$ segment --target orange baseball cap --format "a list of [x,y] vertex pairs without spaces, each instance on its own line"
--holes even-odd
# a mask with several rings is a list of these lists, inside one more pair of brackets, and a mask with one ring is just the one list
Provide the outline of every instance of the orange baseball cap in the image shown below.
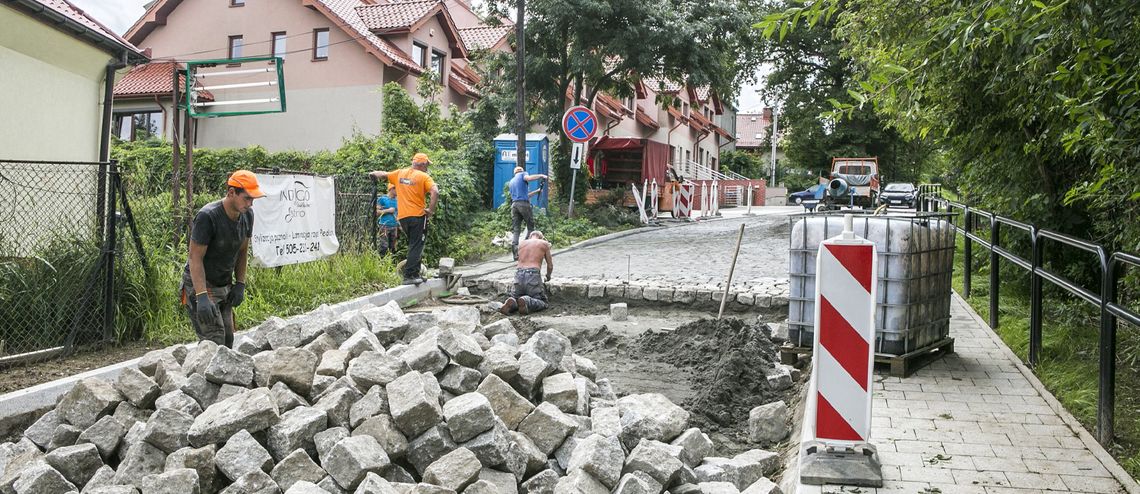
[[265,195],[260,189],[255,174],[247,170],[238,170],[231,175],[227,181],[227,185],[243,189],[253,198],[259,198]]
[[424,153],[416,153],[413,158],[412,161],[413,164],[431,164],[429,157]]

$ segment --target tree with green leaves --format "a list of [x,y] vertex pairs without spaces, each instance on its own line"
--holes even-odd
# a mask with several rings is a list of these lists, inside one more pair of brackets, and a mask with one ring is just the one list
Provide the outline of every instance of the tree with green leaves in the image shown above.
[[[742,81],[750,78],[755,68],[755,37],[751,32],[752,10],[745,2],[730,0],[699,1],[694,0],[531,0],[526,5],[526,78],[528,119],[556,133],[563,113],[575,100],[590,105],[601,91],[618,97],[631,95],[638,80],[653,79],[679,81],[709,87],[718,94],[734,94]],[[490,96],[507,116],[515,111],[509,106],[515,89],[513,77],[514,56],[509,54],[490,55],[479,63],[484,79],[482,87],[485,97]],[[504,15],[513,2],[490,2],[491,11]],[[556,178],[569,185],[569,169],[556,166]],[[557,150],[565,152],[568,142],[564,138]],[[568,194],[568,187],[559,187],[560,192]]]
[[1121,249],[1140,251],[1140,111],[1140,29],[1140,4],[1130,0],[982,0],[978,1],[820,0],[799,3],[767,17],[756,26],[771,36],[831,25],[858,68],[850,100],[834,102],[839,114],[850,117],[870,109],[905,136],[934,139],[959,163],[962,192],[968,202],[1047,227],[1090,237]]
[[[767,78],[762,94],[767,101],[781,101],[779,128],[785,135],[782,144],[790,167],[805,169],[825,177],[830,170],[832,157],[879,157],[881,175],[888,181],[918,181],[920,166],[931,149],[920,140],[909,140],[887,126],[869,107],[853,111],[843,119],[828,118],[827,113],[833,109],[832,104],[854,103],[851,91],[859,87],[856,83],[857,68],[852,59],[844,54],[845,43],[833,34],[837,19],[833,17],[792,30],[790,24],[772,22],[765,24],[761,48],[762,60],[773,68]],[[777,15],[798,4],[797,0],[779,0],[764,5],[765,16]]]

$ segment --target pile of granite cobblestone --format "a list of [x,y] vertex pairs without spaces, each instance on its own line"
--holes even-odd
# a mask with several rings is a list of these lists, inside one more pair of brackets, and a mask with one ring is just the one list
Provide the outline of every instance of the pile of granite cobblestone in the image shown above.
[[16,442],[0,444],[0,493],[32,494],[78,492],[95,494],[278,493],[296,494],[491,493],[753,494],[780,492],[768,478],[780,467],[777,454],[755,448],[730,458],[713,456],[713,443],[705,433],[689,425],[689,412],[656,393],[618,396],[590,359],[574,354],[570,340],[555,330],[540,330],[522,342],[509,318],[482,325],[479,309],[463,306],[407,315],[393,302],[340,314],[327,307],[287,320],[272,318],[243,336],[233,350],[207,342],[173,346],[149,353],[111,381],[92,377],[78,382]]

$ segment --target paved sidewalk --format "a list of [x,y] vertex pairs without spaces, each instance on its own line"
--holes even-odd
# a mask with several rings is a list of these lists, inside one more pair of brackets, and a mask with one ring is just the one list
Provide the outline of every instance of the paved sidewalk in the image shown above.
[[800,486],[798,493],[828,492],[987,493],[1023,494],[1047,491],[1105,493],[1137,492],[1137,485],[1124,471],[1034,378],[1027,377],[1028,370],[959,296],[954,294],[951,311],[951,334],[955,339],[955,353],[933,363],[905,380],[877,374],[874,390],[872,440],[879,451],[886,483],[883,489]]

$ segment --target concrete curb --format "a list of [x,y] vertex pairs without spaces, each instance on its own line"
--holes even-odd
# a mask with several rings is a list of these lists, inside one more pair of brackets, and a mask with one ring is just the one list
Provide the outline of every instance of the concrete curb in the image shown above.
[[[8,437],[15,429],[24,427],[31,421],[55,405],[59,398],[77,382],[83,379],[95,377],[113,381],[123,369],[139,364],[140,357],[24,389],[0,395],[0,437]],[[432,279],[420,285],[403,285],[329,306],[337,315],[371,305],[382,305],[394,300],[402,304],[415,299],[422,299],[442,292],[447,288],[443,279]],[[192,349],[198,342],[194,342],[186,345]],[[246,332],[239,332],[234,339],[241,336]]]
[[[545,283],[550,294],[563,301],[586,301],[594,303],[606,303],[623,302],[639,306],[687,306],[695,310],[718,309],[723,292],[722,288],[711,288],[706,285],[684,285],[664,286],[651,282],[641,281],[616,283],[611,280],[557,279]],[[750,292],[742,285],[730,291],[726,308],[727,313],[757,312],[762,313],[786,311],[788,304],[787,292],[777,295],[772,295],[766,292]],[[508,294],[515,283],[509,279],[465,278],[463,282],[465,287],[498,297]]]
[[1072,430],[1076,433],[1084,445],[1113,476],[1129,494],[1140,494],[1140,484],[1127,473],[1119,463],[1084,427],[1056,398],[1037,377],[1005,343],[1001,338],[977,312],[955,290],[954,295],[955,301],[961,303],[969,315],[974,319],[976,323],[989,330],[986,334],[998,344],[1002,352],[1010,361],[1014,362],[1020,372],[1064,422]]

